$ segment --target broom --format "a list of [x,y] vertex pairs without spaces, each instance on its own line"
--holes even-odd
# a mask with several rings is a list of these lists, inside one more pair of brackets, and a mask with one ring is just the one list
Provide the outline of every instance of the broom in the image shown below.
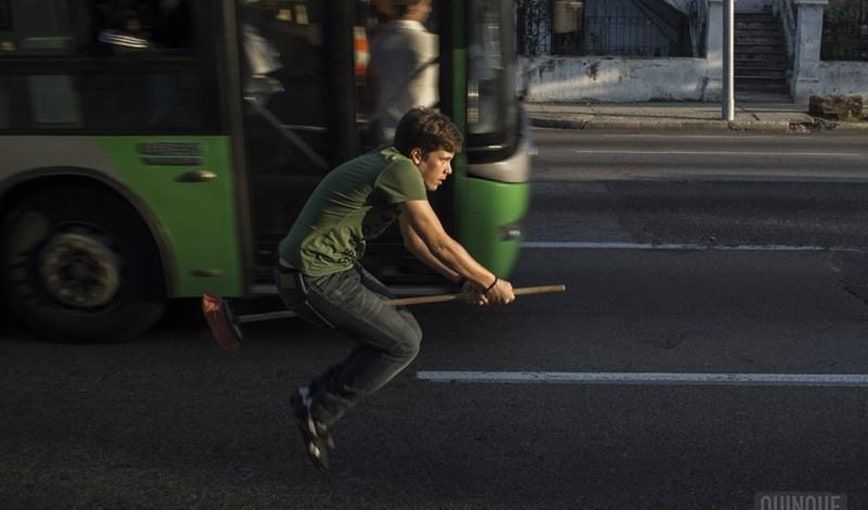
[[[225,300],[218,295],[211,293],[205,293],[202,298],[202,307],[203,313],[213,336],[221,350],[237,350],[243,337],[239,325],[246,323],[294,317],[298,314],[288,310],[235,316]],[[464,293],[453,293],[389,299],[384,302],[395,307],[421,304],[446,302],[460,299],[464,297]],[[558,292],[567,290],[564,284],[517,288],[512,290],[516,296]]]

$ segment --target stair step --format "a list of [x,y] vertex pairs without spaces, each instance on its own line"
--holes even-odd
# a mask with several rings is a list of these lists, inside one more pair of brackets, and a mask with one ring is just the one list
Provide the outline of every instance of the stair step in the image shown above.
[[739,78],[735,78],[735,86],[743,90],[747,89],[754,90],[762,90],[766,91],[771,90],[787,90],[787,85],[786,81],[774,80],[762,80]]
[[778,51],[763,51],[759,52],[743,51],[736,51],[734,57],[738,61],[767,61],[771,62],[780,61],[786,61],[788,56],[785,50],[780,50]]
[[735,55],[765,55],[769,54],[776,55],[785,55],[787,50],[781,45],[751,45],[735,44]]
[[755,70],[746,73],[742,73],[736,68],[735,73],[736,79],[751,81],[773,81],[786,82],[786,73],[782,72],[758,72]]
[[778,36],[764,36],[760,37],[752,36],[741,36],[735,38],[735,44],[738,46],[758,45],[763,46],[783,46],[784,41],[782,37]]
[[785,80],[787,75],[786,70],[771,70],[743,69],[735,68],[735,77],[762,77],[768,79],[774,79]]
[[785,75],[779,75],[775,77],[769,77],[763,74],[746,74],[738,76],[742,79],[746,81],[774,81],[776,80],[785,81]]
[[759,83],[747,82],[736,80],[734,88],[741,91],[749,90],[753,91],[776,92],[781,92],[785,93],[789,90],[786,83],[776,83],[772,82],[766,83]]
[[734,14],[736,20],[774,20],[772,21],[779,19],[775,15],[769,12],[738,12]]
[[782,76],[786,74],[787,67],[761,67],[755,66],[751,67],[735,66],[735,67],[735,73],[756,76],[763,76],[767,75]]
[[779,20],[777,17],[769,15],[770,16],[743,15],[745,16],[736,15],[734,21],[737,23],[744,23],[767,24],[773,24],[778,22]]
[[735,59],[735,68],[752,69],[786,69],[788,66],[785,58],[781,57],[782,58],[770,59]]
[[736,85],[735,90],[736,92],[747,93],[752,93],[756,92],[769,94],[773,94],[788,95],[790,91],[785,87],[759,88],[751,86],[752,87],[745,87]]
[[780,30],[780,23],[776,20],[768,22],[742,21],[743,22],[736,21],[735,26],[736,30]]
[[779,38],[783,39],[783,34],[781,30],[777,29],[744,29],[736,28],[735,36],[736,38],[743,37],[749,37],[762,38],[766,37],[773,38]]

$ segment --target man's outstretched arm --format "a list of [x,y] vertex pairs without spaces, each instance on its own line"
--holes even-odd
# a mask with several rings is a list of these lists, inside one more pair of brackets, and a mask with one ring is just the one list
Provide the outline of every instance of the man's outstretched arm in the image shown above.
[[[449,278],[451,272],[475,285],[477,289],[484,290],[490,288],[485,297],[496,303],[508,303],[515,299],[511,285],[508,281],[497,279],[496,275],[477,262],[462,245],[447,234],[436,214],[427,200],[415,200],[401,203],[402,214],[400,218],[402,234],[404,236],[405,246],[425,263],[430,263],[426,258],[426,253],[434,259],[435,265],[428,264]],[[420,250],[415,238],[421,241],[425,249]],[[437,264],[444,266],[447,272],[439,271]]]

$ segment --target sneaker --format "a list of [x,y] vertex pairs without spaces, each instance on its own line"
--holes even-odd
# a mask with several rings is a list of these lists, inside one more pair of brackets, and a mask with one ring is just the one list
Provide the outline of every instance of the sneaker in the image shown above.
[[[334,450],[335,448],[335,442],[333,437],[334,431],[334,425],[328,427],[319,422],[315,422],[317,434],[324,438],[329,449]],[[310,409],[312,403],[312,399],[309,388],[308,386],[304,386],[298,389],[298,393],[301,397],[303,403],[306,408]]]
[[314,419],[310,412],[311,399],[307,387],[301,387],[290,399],[291,408],[302,436],[306,451],[316,466],[323,471],[329,470],[328,449],[334,449],[334,441],[327,427]]

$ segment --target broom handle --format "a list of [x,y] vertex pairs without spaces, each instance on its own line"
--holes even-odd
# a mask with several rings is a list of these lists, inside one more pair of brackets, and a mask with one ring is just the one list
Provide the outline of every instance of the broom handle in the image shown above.
[[[423,296],[401,298],[386,300],[386,303],[396,306],[405,306],[419,304],[445,302],[460,299],[464,297],[464,293],[454,293],[452,294],[446,294]],[[548,285],[541,286],[518,288],[512,290],[516,296],[523,295],[557,292],[561,292],[565,291],[565,285]]]
[[[464,293],[456,293],[452,294],[445,294],[388,299],[385,303],[395,306],[406,306],[420,304],[447,302],[463,298]],[[236,317],[236,321],[240,324],[273,319],[296,317],[297,313],[287,310],[285,311],[278,311],[255,314],[243,315]],[[558,292],[564,292],[566,288],[562,283],[558,285],[548,285],[518,288],[512,289],[516,296]]]

